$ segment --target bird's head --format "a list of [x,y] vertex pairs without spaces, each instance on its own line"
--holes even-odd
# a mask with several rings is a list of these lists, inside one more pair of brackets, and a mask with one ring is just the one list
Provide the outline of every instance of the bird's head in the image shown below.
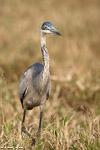
[[55,29],[53,24],[49,22],[44,22],[42,25],[41,29],[44,34],[56,34],[60,36],[61,36],[61,33],[57,30]]

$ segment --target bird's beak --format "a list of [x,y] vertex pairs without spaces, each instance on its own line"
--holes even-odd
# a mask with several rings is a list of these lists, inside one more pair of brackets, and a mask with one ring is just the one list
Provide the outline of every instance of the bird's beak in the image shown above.
[[51,32],[60,36],[61,36],[61,33],[57,30],[54,28],[53,29],[52,27]]

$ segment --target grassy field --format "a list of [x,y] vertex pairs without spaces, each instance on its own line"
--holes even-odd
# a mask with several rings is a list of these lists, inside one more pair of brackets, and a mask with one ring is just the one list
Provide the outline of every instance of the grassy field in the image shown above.
[[[40,46],[40,30],[42,22],[49,21],[53,23],[58,30],[62,33],[62,37],[54,36],[47,36],[47,45],[50,56],[50,69],[52,84],[52,88],[50,97],[46,104],[43,117],[42,128],[42,132],[40,141],[36,140],[35,150],[100,150],[100,0],[83,0],[85,1],[78,0],[74,1],[74,0],[67,1],[63,0],[51,0],[49,1],[45,0],[39,1],[41,0],[0,0],[0,148],[11,147],[14,149],[21,147],[25,150],[31,149],[30,144],[30,139],[25,134],[21,134],[21,124],[23,112],[18,95],[18,90],[21,77],[25,69],[30,65],[36,62],[42,62],[42,58]],[[39,107],[27,112],[25,124],[27,128],[35,138],[37,133],[39,118]]]

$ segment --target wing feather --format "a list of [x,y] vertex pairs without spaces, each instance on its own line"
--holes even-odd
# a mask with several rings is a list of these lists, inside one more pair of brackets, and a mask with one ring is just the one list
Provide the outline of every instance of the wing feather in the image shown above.
[[43,68],[43,65],[39,63],[35,63],[37,64],[34,64],[27,69],[24,73],[21,80],[19,88],[19,97],[23,108],[23,100],[27,94],[28,92],[28,87],[31,86],[32,86],[34,79],[37,79],[35,78],[39,75]]

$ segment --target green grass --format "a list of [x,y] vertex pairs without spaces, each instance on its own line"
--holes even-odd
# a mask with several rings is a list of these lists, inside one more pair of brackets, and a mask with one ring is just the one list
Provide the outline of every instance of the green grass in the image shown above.
[[47,36],[47,45],[50,56],[50,69],[52,84],[52,88],[50,97],[46,104],[43,117],[41,138],[38,142],[36,135],[38,127],[39,117],[39,108],[35,108],[31,111],[28,111],[26,117],[25,125],[28,130],[36,139],[35,149],[38,150],[100,150],[100,50],[100,4],[99,0],[91,1],[87,0],[83,1],[59,1],[53,0],[49,1],[43,0],[42,2],[38,0],[37,1],[31,0],[26,1],[14,0],[0,0],[0,14],[1,12],[0,21],[0,147],[13,147],[14,150],[17,147],[23,147],[23,149],[31,149],[31,139],[21,132],[21,124],[23,112],[18,95],[18,91],[20,79],[25,69],[30,65],[36,62],[42,62],[42,56],[40,46],[40,28],[43,21],[51,21],[62,34],[62,37],[52,36]]

